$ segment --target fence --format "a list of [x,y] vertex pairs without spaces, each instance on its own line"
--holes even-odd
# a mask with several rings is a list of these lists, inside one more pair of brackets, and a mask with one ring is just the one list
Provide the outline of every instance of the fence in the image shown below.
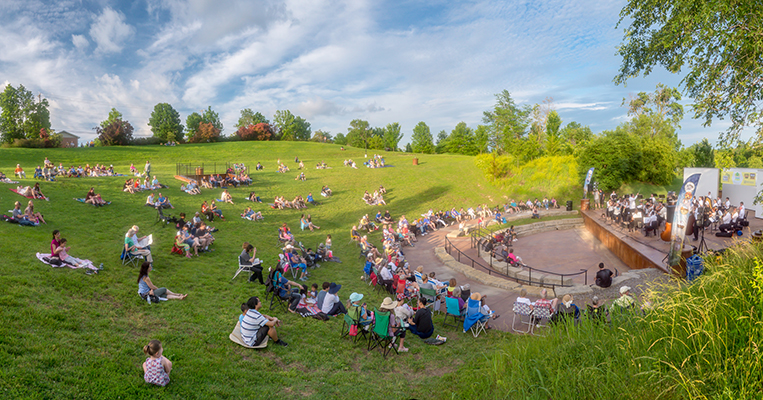
[[196,177],[196,179],[200,181],[202,177],[217,174],[225,174],[232,165],[231,163],[196,163],[192,164],[188,163],[176,163],[176,175],[188,177]]
[[[484,272],[492,276],[496,276],[525,285],[554,288],[557,287],[565,287],[572,286],[572,284],[565,284],[565,278],[570,278],[569,282],[571,282],[571,278],[580,275],[584,275],[586,286],[587,284],[587,270],[580,269],[580,272],[572,274],[561,274],[542,270],[524,265],[528,273],[527,279],[517,276],[512,276],[508,274],[508,268],[511,266],[506,262],[506,273],[501,272],[492,265],[487,265],[482,261],[476,260],[469,256],[453,245],[449,238],[445,237],[445,249],[448,254],[452,256],[458,261],[466,265],[470,265],[474,269]],[[543,275],[559,276],[559,284],[533,279],[533,272],[538,279]],[[469,263],[465,263],[462,259],[467,259]],[[454,251],[456,255],[453,255]]]

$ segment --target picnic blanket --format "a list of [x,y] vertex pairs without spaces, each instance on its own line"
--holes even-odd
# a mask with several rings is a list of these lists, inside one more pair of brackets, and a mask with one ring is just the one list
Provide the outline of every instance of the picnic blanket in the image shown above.
[[91,260],[79,260],[84,263],[88,263],[86,265],[78,266],[65,263],[62,262],[60,265],[51,264],[49,260],[49,253],[44,254],[39,252],[35,254],[39,260],[45,264],[49,265],[54,268],[67,267],[72,269],[87,268],[91,270],[98,270],[98,267],[94,266]]
[[318,319],[324,319],[317,317],[321,312],[320,308],[317,307],[315,303],[311,302],[307,302],[305,298],[303,297],[297,307],[295,311],[303,317],[314,317]]
[[[87,204],[85,198],[74,198],[74,200]],[[112,204],[110,203],[112,202],[108,201],[104,204],[107,205]],[[91,204],[91,205],[96,206],[95,204]]]
[[33,196],[25,196],[20,193],[19,192],[18,190],[13,188],[10,188],[8,189],[15,193],[21,195],[26,198],[31,199],[43,199],[47,201],[49,201],[49,198],[45,197],[42,197],[36,198]]

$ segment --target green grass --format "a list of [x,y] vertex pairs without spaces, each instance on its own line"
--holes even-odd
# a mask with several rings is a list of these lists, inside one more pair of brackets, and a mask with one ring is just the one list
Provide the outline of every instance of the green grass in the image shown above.
[[[420,340],[408,339],[410,353],[384,361],[379,354],[339,339],[341,320],[323,322],[277,311],[270,313],[286,321],[279,331],[290,347],[271,346],[265,351],[246,350],[227,339],[238,317],[240,304],[253,295],[262,295],[264,290],[241,277],[231,283],[242,241],[253,242],[267,267],[274,264],[279,248],[275,233],[280,223],[288,222],[299,240],[312,247],[332,233],[336,255],[344,260],[343,264],[330,263],[315,271],[310,282],[336,281],[345,285],[340,294],[344,301],[353,290],[366,293],[369,304],[378,306],[382,299],[359,280],[362,266],[354,246],[348,244],[349,228],[364,213],[374,214],[380,208],[367,206],[360,200],[363,190],[372,191],[381,184],[388,188],[387,207],[394,216],[419,214],[430,208],[466,207],[480,203],[498,204],[506,193],[485,181],[467,156],[419,156],[419,166],[412,166],[412,154],[385,153],[389,168],[352,170],[341,166],[344,158],[363,159],[362,150],[320,144],[276,142],[268,143],[242,142],[204,145],[58,149],[0,149],[0,170],[10,175],[16,163],[21,163],[31,179],[33,168],[48,157],[57,165],[112,163],[118,172],[126,173],[131,162],[141,169],[147,158],[161,181],[171,187],[163,191],[177,208],[169,212],[193,214],[202,201],[219,197],[221,190],[205,190],[201,196],[189,196],[179,190],[180,182],[173,179],[176,162],[243,162],[252,167],[260,160],[267,170],[251,173],[254,185],[231,190],[237,205],[220,204],[228,220],[211,224],[219,228],[214,252],[191,260],[169,253],[175,232],[172,228],[154,224],[156,211],[143,205],[146,195],[121,193],[122,177],[62,179],[40,185],[51,201],[35,201],[36,209],[44,214],[49,224],[33,228],[0,223],[0,245],[4,261],[0,273],[4,288],[0,294],[0,390],[6,398],[261,398],[266,395],[314,398],[444,398],[464,389],[452,384],[452,377],[510,335],[494,331],[476,341],[470,336],[441,326],[441,316],[435,317],[436,331],[450,337],[445,346],[426,346]],[[150,275],[156,284],[189,295],[188,299],[148,306],[137,295],[137,269],[121,265],[118,256],[126,229],[136,223],[143,234],[154,233],[155,271]],[[265,214],[265,223],[255,223],[238,218],[247,203],[241,199],[253,189],[267,202],[277,195],[292,197],[312,191],[321,205],[307,210],[322,229],[314,232],[299,232],[300,211],[273,210],[261,203],[253,206]],[[87,277],[82,270],[54,269],[40,263],[33,254],[48,251],[52,229],[59,229],[72,247],[71,255],[105,263],[105,272]],[[168,388],[148,387],[142,380],[143,345],[152,339],[161,339],[167,356],[175,363]],[[73,201],[72,197],[83,197],[90,186],[114,203],[101,209]],[[307,182],[296,181],[295,155],[311,167],[323,159],[333,168],[328,170],[307,169]],[[0,203],[3,213],[23,198],[6,189],[15,185],[1,184]],[[274,172],[278,157],[293,168],[285,175]],[[335,195],[326,200],[318,195],[323,184],[330,185]]]

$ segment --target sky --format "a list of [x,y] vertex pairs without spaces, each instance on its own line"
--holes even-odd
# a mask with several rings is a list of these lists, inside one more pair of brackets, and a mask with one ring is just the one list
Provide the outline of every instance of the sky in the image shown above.
[[[488,1],[246,0],[137,0],[133,1],[85,0],[2,0],[0,7],[4,22],[0,27],[0,83],[23,86],[50,101],[52,129],[69,131],[87,141],[96,137],[93,128],[107,118],[109,110],[116,107],[135,128],[134,136],[151,136],[148,120],[155,104],[168,102],[179,112],[184,123],[188,114],[210,107],[220,115],[225,135],[233,134],[242,108],[259,111],[271,120],[276,111],[287,109],[311,122],[311,129],[346,134],[351,120],[362,119],[377,127],[398,121],[405,135],[400,144],[409,143],[414,125],[423,120],[434,133],[452,130],[461,120],[474,129],[482,120],[483,112],[493,108],[496,94],[507,89],[519,105],[534,105],[550,98],[565,124],[575,121],[597,132],[615,127],[628,119],[622,100],[641,91],[652,92],[658,83],[678,87],[682,76],[658,69],[649,76],[630,79],[626,87],[612,83],[621,61],[616,54],[625,26],[616,27],[624,1],[545,0],[541,1]],[[719,133],[729,126],[720,121],[707,128],[691,118],[690,99],[683,98],[687,110],[678,137],[686,146],[706,138],[715,144]]]

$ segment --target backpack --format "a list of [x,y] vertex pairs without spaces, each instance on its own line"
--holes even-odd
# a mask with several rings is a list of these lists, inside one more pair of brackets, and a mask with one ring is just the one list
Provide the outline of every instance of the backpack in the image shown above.
[[271,293],[275,291],[275,275],[278,270],[279,264],[277,263],[275,268],[269,271],[265,285],[266,286],[265,293]]

